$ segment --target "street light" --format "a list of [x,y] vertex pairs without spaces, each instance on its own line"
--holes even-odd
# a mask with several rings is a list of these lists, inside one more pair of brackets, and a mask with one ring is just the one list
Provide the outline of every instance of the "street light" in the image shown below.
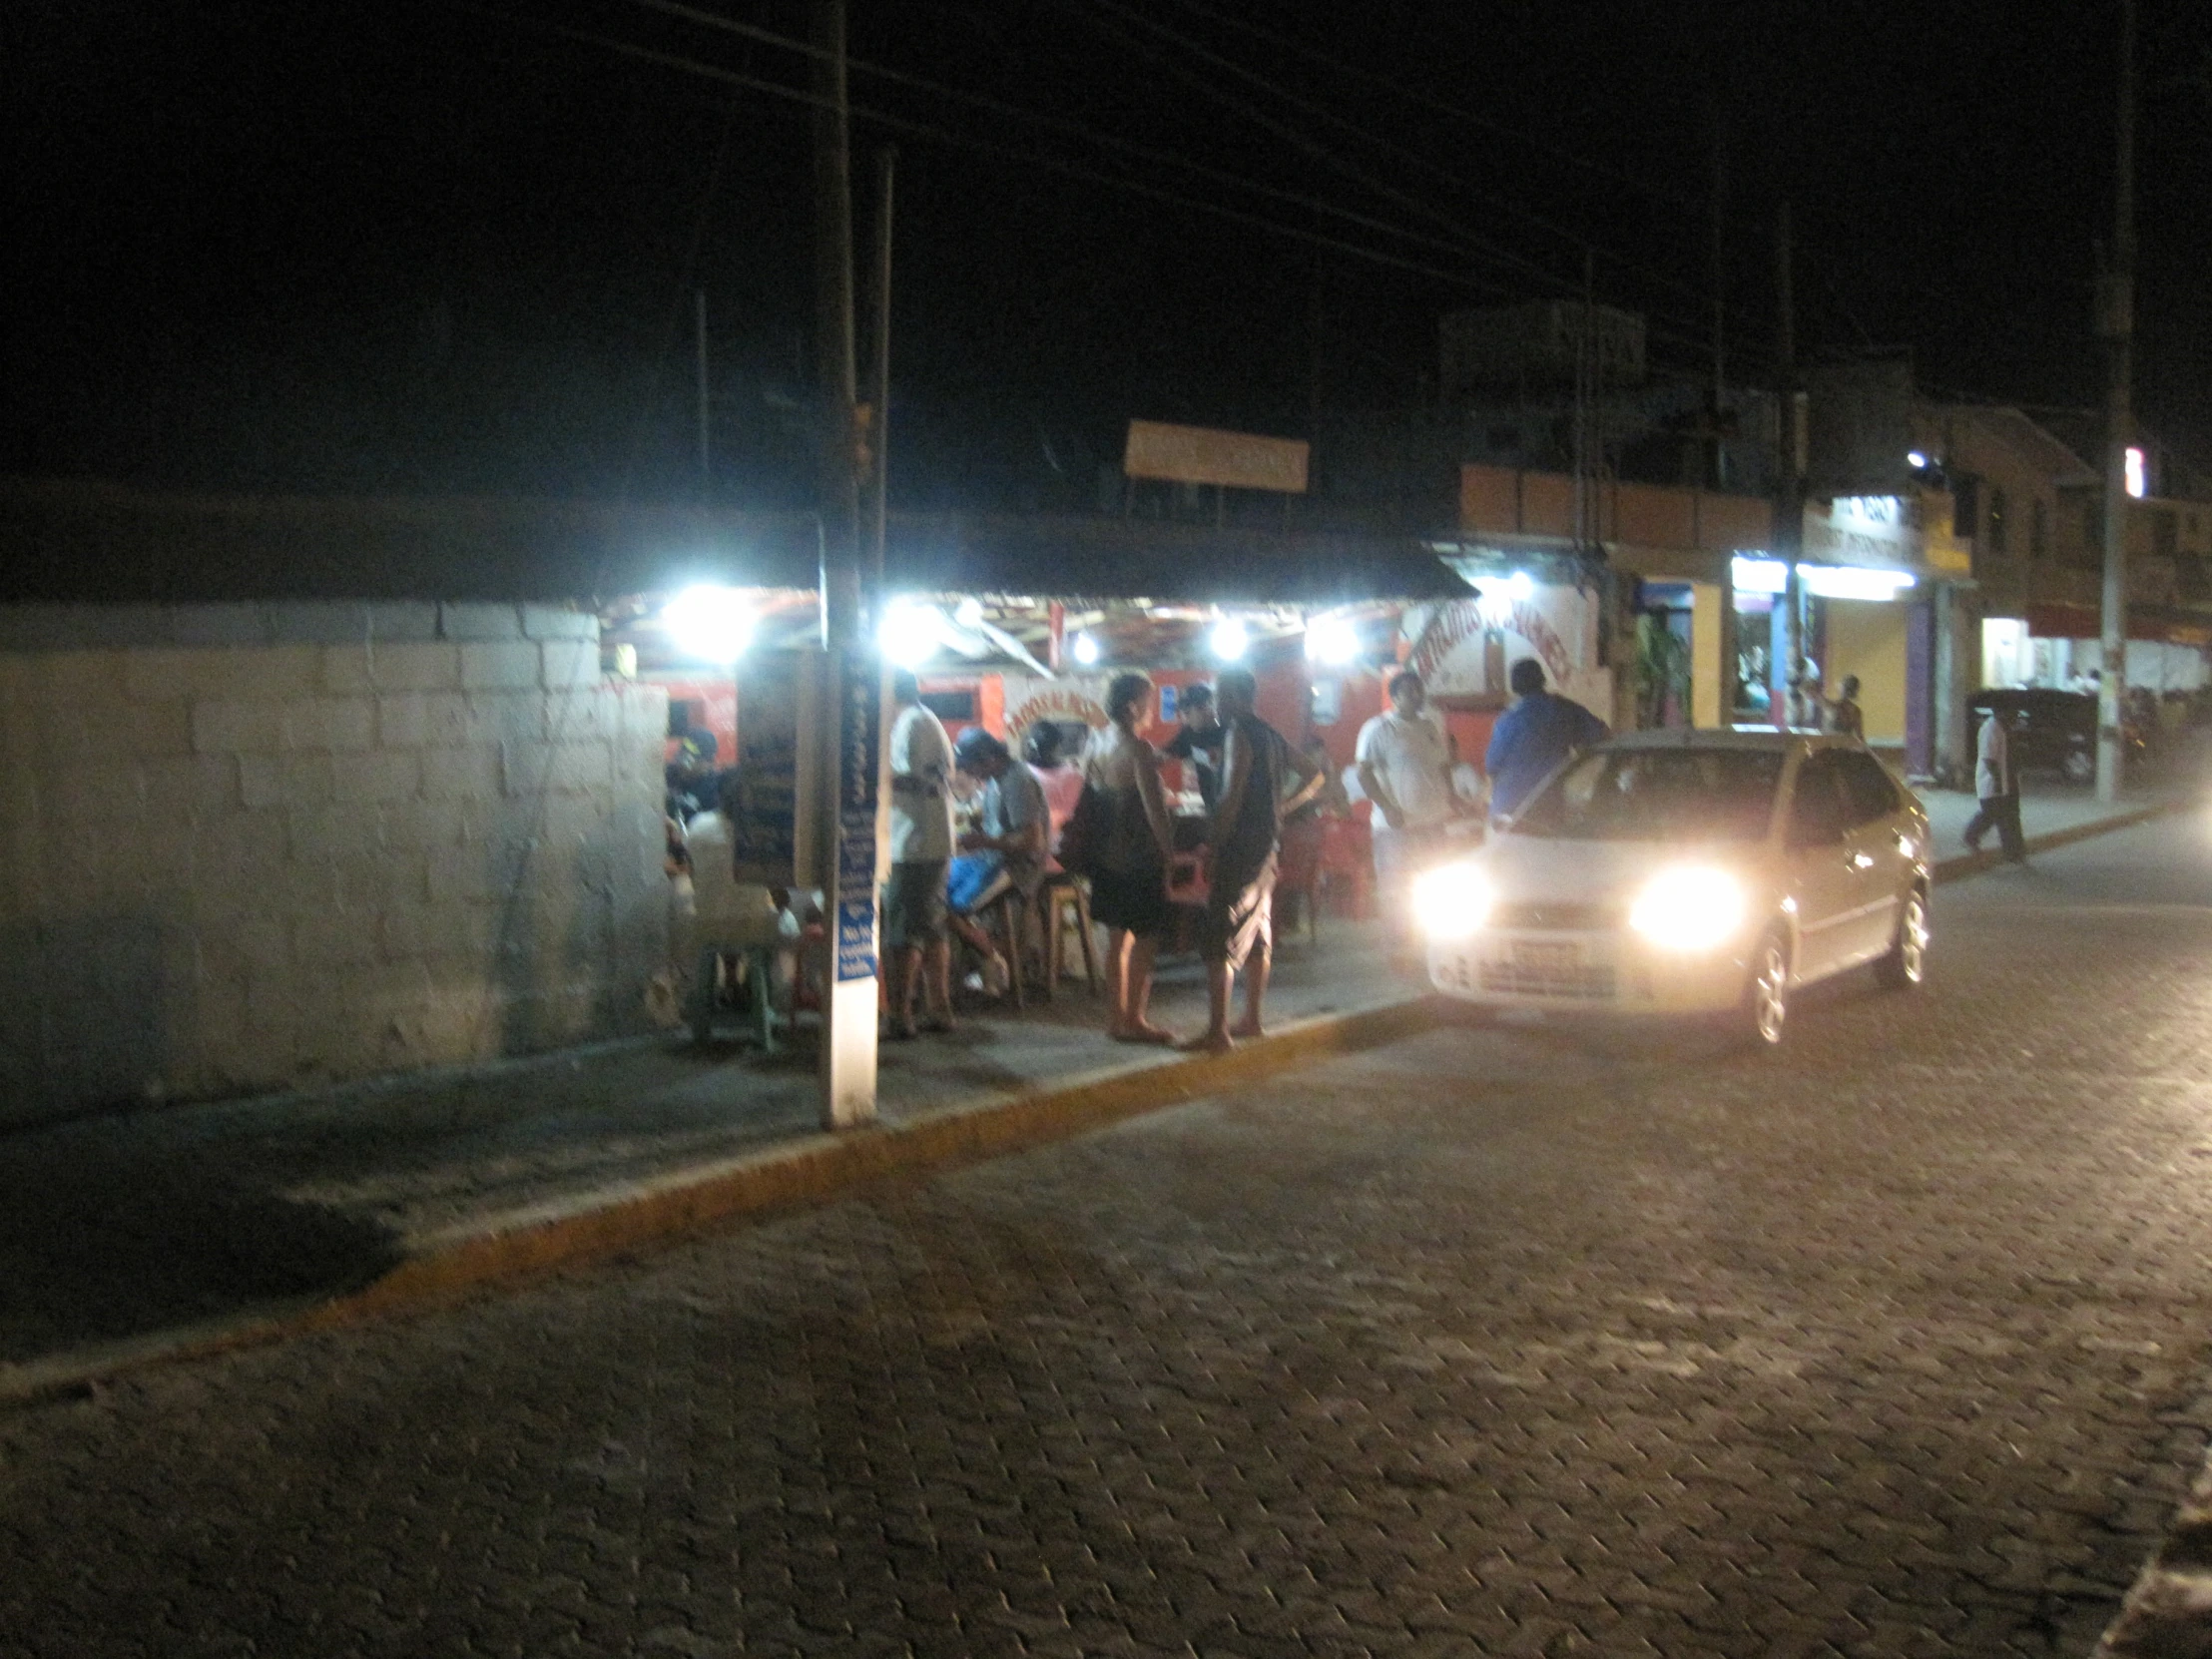
[[662,622],[675,646],[685,657],[722,665],[734,664],[751,643],[758,618],[739,590],[712,584],[697,584],[680,591],[663,606]]
[[911,671],[919,668],[934,654],[942,637],[944,618],[935,605],[907,600],[896,600],[887,608],[880,626],[878,642],[883,655],[897,667]]
[[1309,658],[1325,667],[1339,668],[1349,665],[1358,656],[1361,642],[1358,631],[1350,621],[1342,617],[1329,616],[1316,619],[1309,624],[1306,637],[1306,651]]

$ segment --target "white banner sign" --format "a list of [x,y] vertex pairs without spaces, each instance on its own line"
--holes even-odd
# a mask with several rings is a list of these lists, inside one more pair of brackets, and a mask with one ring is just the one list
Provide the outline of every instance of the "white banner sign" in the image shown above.
[[1400,626],[1411,649],[1407,665],[1420,675],[1431,696],[1507,699],[1511,664],[1528,657],[1540,662],[1549,689],[1580,704],[1605,721],[1613,717],[1612,675],[1597,663],[1598,595],[1566,586],[1541,585],[1522,597],[1507,597],[1501,589],[1482,598],[1407,608]]

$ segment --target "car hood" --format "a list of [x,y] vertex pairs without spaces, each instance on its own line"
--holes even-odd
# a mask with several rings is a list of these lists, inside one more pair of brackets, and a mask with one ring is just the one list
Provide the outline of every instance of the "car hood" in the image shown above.
[[1509,833],[1493,836],[1481,853],[1481,863],[1501,895],[1515,901],[1590,904],[1628,901],[1649,879],[1664,869],[1689,864],[1712,864],[1755,882],[1767,872],[1770,855],[1760,842],[1606,841],[1553,838]]

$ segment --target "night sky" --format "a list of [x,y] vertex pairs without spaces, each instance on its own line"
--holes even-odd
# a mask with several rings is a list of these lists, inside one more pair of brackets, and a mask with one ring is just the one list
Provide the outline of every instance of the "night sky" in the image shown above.
[[[1303,434],[1314,409],[1400,406],[1425,394],[1436,313],[1455,304],[1577,291],[1590,245],[1600,299],[1649,311],[1662,362],[1709,374],[1714,159],[1722,158],[1729,368],[1771,371],[1775,204],[1793,202],[1803,348],[1909,346],[1933,389],[2030,403],[2093,404],[2100,379],[2087,321],[2096,245],[2109,235],[2115,2],[1714,5],[1374,0],[1364,7],[1242,0],[851,0],[856,196],[863,250],[875,149],[899,145],[894,490],[906,505],[1083,506],[1131,414]],[[511,5],[17,0],[4,27],[15,232],[7,239],[4,469],[204,488],[656,495],[695,491],[691,289],[709,295],[718,499],[772,505],[807,497],[801,417],[812,323],[808,111],[797,103],[615,52],[614,41],[789,88],[806,83],[798,55],[620,0],[511,0]],[[2212,433],[2212,281],[2200,247],[2212,190],[2212,7],[2143,0],[2141,409],[2188,443]],[[803,36],[801,5],[698,0],[741,22]],[[1117,178],[1347,246],[1322,246],[1105,183]],[[1053,117],[1056,129],[857,68],[860,63]],[[1108,147],[1068,126],[1202,165],[1211,177]]]

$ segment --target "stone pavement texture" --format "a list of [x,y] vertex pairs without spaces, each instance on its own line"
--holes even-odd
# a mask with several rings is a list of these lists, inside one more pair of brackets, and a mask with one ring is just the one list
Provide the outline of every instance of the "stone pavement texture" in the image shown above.
[[2180,818],[2067,848],[1939,894],[1935,983],[1908,998],[1849,983],[1809,998],[1781,1055],[1714,1053],[1689,1040],[1525,1026],[1447,1028],[1105,1132],[461,1307],[164,1369],[0,1416],[0,1654],[1271,1655],[2085,1655],[2185,1487],[2206,1439],[2212,1233],[2212,835]]
[[[732,1040],[703,1051],[670,1037],[574,1051],[494,1067],[421,1074],[319,1092],[102,1116],[0,1138],[0,1366],[341,1294],[372,1282],[429,1239],[652,1182],[810,1137],[820,1124],[811,1048],[765,1058]],[[952,1037],[883,1047],[881,1117],[892,1126],[1109,1070],[1134,1071],[1176,1061],[1170,1053],[1105,1042],[1100,1002],[1075,985],[1019,1016],[983,1007]],[[1412,987],[1381,962],[1372,926],[1325,919],[1319,945],[1296,936],[1282,946],[1270,1012],[1278,1025],[1402,998]],[[1155,1007],[1170,1025],[1193,1032],[1204,1024],[1205,993],[1195,960],[1168,964]]]

